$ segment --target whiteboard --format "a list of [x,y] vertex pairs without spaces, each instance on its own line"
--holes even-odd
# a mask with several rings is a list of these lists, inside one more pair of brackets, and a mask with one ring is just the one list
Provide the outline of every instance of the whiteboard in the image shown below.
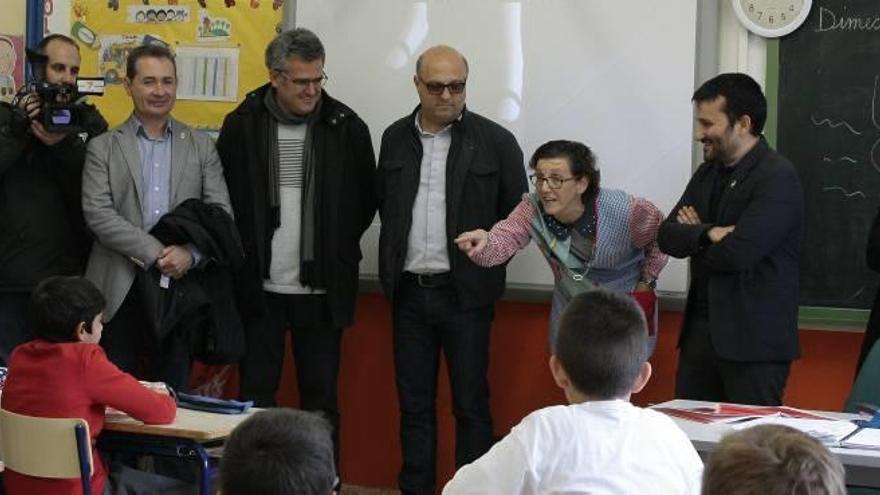
[[[426,0],[297,0],[295,22],[316,32],[325,45],[329,93],[352,107],[369,125],[377,154],[382,133],[389,124],[412,111],[419,101],[412,80],[416,58],[426,48],[441,43],[453,46],[467,57],[470,67],[467,102],[468,108],[498,122],[515,134],[527,158],[544,141],[563,138],[585,142],[597,154],[602,187],[622,189],[650,200],[668,213],[683,191],[692,171],[692,96],[695,75],[697,2],[690,0]],[[551,288],[554,281],[544,259],[533,245],[517,255],[508,266],[508,287]],[[362,240],[362,277],[375,277],[378,271],[378,216]],[[658,281],[659,290],[683,294],[687,286],[687,263],[672,258]]]

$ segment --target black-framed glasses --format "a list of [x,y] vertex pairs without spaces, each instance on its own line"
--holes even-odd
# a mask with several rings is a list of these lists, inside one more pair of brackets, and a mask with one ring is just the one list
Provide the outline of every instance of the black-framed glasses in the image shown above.
[[531,183],[537,188],[539,188],[542,182],[546,182],[547,186],[552,189],[558,189],[562,188],[565,183],[569,181],[577,180],[577,177],[572,177],[564,178],[556,176],[540,177],[536,175],[531,175],[530,178]]
[[329,78],[323,71],[320,78],[309,79],[303,78],[293,78],[284,71],[276,70],[275,72],[291,83],[297,88],[304,89],[313,85],[319,88],[323,87],[325,85]]
[[450,94],[459,94],[463,93],[466,87],[466,81],[454,81],[445,84],[433,81],[427,82],[418,77],[418,79],[426,88],[429,94],[434,95],[441,95],[446,90],[448,90]]

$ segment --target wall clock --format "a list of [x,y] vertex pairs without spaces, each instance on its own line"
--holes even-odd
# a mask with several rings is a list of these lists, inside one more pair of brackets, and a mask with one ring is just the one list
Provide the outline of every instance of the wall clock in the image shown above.
[[736,15],[740,22],[750,31],[763,37],[774,38],[783,36],[790,33],[800,26],[806,19],[812,4],[812,0],[731,0]]

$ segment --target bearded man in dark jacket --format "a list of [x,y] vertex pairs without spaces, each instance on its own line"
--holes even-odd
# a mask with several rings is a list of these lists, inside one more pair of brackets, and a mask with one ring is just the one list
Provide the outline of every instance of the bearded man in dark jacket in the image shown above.
[[[64,132],[46,130],[42,120],[43,103],[37,94],[21,91],[14,104],[0,103],[0,365],[5,366],[12,348],[33,338],[25,325],[26,306],[30,291],[44,278],[57,275],[82,275],[92,239],[84,224],[81,203],[81,180],[87,141],[107,130],[107,123],[96,109],[90,105],[78,110],[78,126],[71,126]],[[52,34],[43,39],[34,52],[47,58],[34,64],[37,81],[55,85],[74,85],[80,68],[79,48],[73,40],[61,34]]]

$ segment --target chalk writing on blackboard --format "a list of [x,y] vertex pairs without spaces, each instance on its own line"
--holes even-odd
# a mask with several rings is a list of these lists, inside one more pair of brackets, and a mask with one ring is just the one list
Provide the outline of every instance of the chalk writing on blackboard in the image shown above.
[[880,15],[872,16],[868,15],[858,16],[852,16],[848,15],[848,7],[844,4],[841,11],[836,11],[826,7],[819,7],[819,15],[818,26],[814,31],[819,33],[833,31],[858,31],[867,32],[880,31]]

